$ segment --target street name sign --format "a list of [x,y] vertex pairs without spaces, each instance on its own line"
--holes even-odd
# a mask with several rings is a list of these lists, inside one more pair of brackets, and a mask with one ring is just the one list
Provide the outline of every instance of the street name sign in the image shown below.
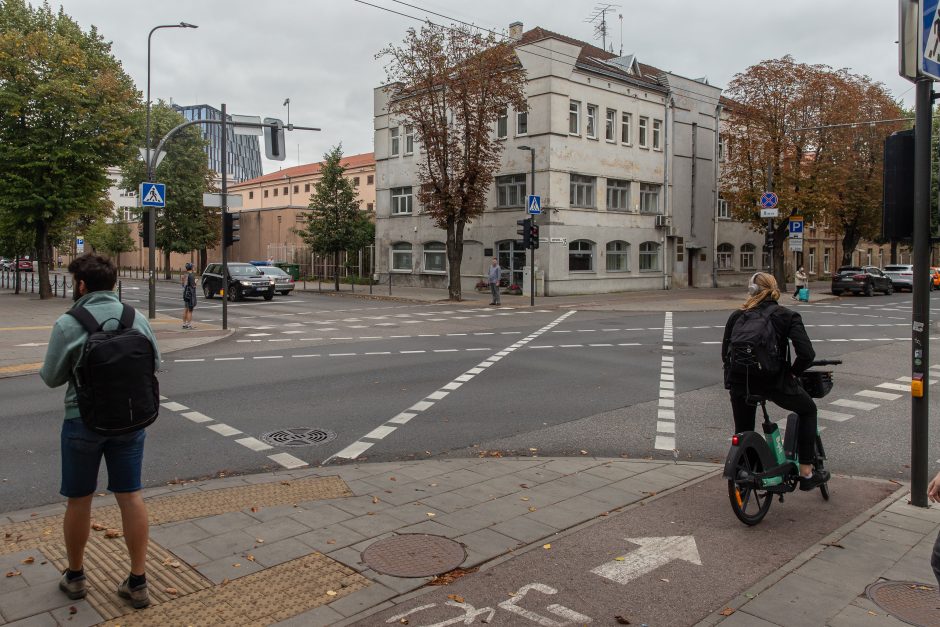
[[141,203],[143,207],[150,207],[165,208],[165,184],[147,182],[141,183],[141,191],[140,196],[142,200]]
[[760,210],[760,218],[775,218],[779,217],[779,209],[773,208],[767,209],[765,208]]
[[541,203],[539,195],[528,195],[527,204],[527,213],[531,215],[539,215],[542,213],[541,208]]
[[[203,207],[222,207],[222,203],[223,195],[220,193],[203,193]],[[241,194],[227,194],[227,208],[241,208],[243,205],[243,199]]]

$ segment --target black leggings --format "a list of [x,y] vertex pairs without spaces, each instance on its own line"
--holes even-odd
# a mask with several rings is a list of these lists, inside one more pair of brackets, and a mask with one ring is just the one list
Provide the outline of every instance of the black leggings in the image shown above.
[[[767,399],[782,408],[797,413],[799,417],[799,428],[797,436],[800,464],[812,464],[815,456],[815,444],[817,433],[817,408],[812,398],[801,387],[787,393],[780,391],[771,391],[764,394]],[[755,430],[755,426],[757,406],[746,403],[746,389],[731,388],[730,395],[736,433]]]
[[804,286],[800,285],[798,285],[795,287],[795,291],[793,295],[794,298],[798,297],[799,293],[800,290],[803,289]]

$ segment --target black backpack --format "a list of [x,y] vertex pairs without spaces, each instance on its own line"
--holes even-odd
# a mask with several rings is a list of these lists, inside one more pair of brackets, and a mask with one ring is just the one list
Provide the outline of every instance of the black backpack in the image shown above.
[[731,372],[766,381],[773,379],[783,371],[787,355],[781,354],[779,338],[771,317],[775,305],[743,311],[732,326],[727,357]]
[[99,434],[110,436],[125,434],[144,428],[156,420],[159,409],[159,387],[155,372],[155,349],[148,337],[133,327],[136,311],[125,303],[117,329],[106,331],[90,312],[79,305],[66,312],[79,322],[88,333],[76,370],[76,387],[80,415],[86,427]]

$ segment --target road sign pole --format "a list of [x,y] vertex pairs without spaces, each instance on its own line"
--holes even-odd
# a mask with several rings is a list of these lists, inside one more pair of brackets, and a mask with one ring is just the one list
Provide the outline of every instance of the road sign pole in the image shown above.
[[[535,303],[535,247],[533,246],[530,250],[530,306],[534,307]],[[535,196],[535,152],[534,147],[530,150],[531,162],[531,182],[532,190],[531,194]],[[533,226],[536,225],[536,216],[534,213],[531,217]]]
[[231,287],[228,275],[228,265],[227,245],[225,241],[224,230],[225,218],[227,211],[227,146],[226,103],[221,104],[221,175],[222,179],[221,186],[221,218],[223,234],[221,238],[222,258],[222,281],[223,287],[222,310],[222,327],[225,331],[228,327],[228,309],[227,305]]

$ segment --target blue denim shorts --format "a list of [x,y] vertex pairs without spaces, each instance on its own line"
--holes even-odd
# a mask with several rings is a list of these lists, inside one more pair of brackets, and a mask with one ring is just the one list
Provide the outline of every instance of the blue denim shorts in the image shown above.
[[95,492],[101,457],[105,458],[108,474],[108,490],[115,493],[134,492],[142,489],[141,478],[144,444],[146,434],[144,429],[131,433],[118,436],[102,436],[88,429],[80,419],[68,419],[63,422],[61,438],[62,473],[60,494],[70,499],[87,496]]

